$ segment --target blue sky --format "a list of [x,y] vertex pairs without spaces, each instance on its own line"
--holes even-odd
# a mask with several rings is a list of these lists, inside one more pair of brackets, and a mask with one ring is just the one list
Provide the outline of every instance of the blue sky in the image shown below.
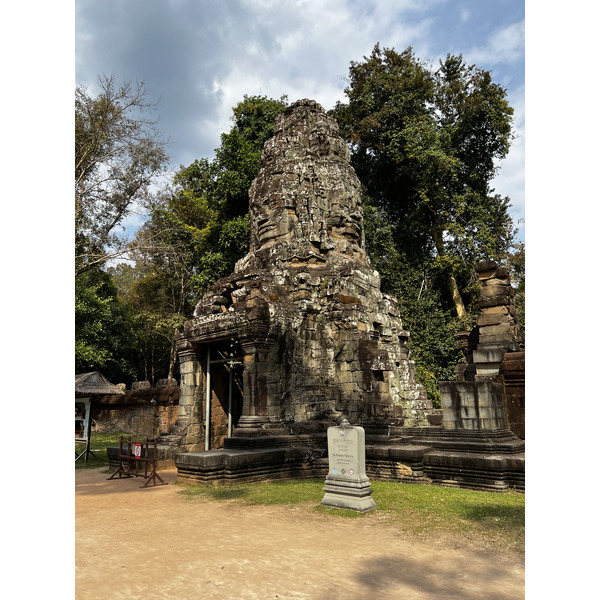
[[[344,89],[351,61],[359,61],[371,52],[376,43],[401,51],[410,45],[419,57],[436,63],[448,53],[462,54],[466,61],[492,71],[494,80],[507,88],[509,100],[515,111],[515,141],[493,184],[497,193],[511,197],[514,222],[524,219],[525,69],[525,0],[173,0],[75,0],[75,82],[94,92],[98,75],[114,73],[122,80],[143,80],[159,104],[160,130],[169,138],[173,169],[191,163],[195,158],[212,157],[220,142],[220,134],[230,128],[231,108],[246,95],[260,94],[275,98],[285,94],[290,102],[307,97],[316,100],[328,110],[339,100],[345,102]],[[524,222],[519,222],[520,238],[524,239]]]

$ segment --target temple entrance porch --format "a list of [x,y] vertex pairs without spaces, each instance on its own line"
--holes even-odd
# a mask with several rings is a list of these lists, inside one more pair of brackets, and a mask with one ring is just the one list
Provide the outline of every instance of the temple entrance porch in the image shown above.
[[202,416],[204,449],[209,450],[222,448],[227,438],[232,437],[236,427],[242,414],[243,402],[243,361],[242,354],[237,338],[213,341],[200,345],[195,352],[202,367],[201,384],[196,392],[195,402],[197,415]]

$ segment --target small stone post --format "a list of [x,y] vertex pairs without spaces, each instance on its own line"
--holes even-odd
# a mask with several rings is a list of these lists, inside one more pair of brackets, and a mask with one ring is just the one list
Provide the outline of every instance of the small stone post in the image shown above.
[[321,504],[327,506],[355,510],[361,512],[367,512],[376,506],[372,496],[372,489],[365,470],[365,433],[362,427],[352,426],[345,418],[339,427],[329,427],[327,432],[329,469],[324,488],[325,494]]

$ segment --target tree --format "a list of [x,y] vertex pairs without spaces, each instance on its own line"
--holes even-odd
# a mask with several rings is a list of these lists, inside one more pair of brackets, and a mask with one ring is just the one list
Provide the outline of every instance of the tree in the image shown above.
[[363,197],[366,250],[369,255],[372,267],[380,273],[381,289],[397,298],[404,326],[410,331],[411,358],[416,361],[416,379],[423,384],[435,408],[441,407],[438,380],[450,380],[455,378],[455,368],[461,354],[456,349],[453,335],[458,329],[457,319],[451,315],[451,306],[443,292],[445,280],[433,257],[412,255],[399,251],[395,239],[396,226],[384,211],[376,207],[370,197]]
[[134,242],[131,255],[136,261],[135,275],[123,297],[126,303],[135,308],[138,319],[138,346],[147,358],[153,352],[158,355],[158,337],[169,340],[170,349],[169,378],[174,371],[176,360],[174,334],[194,308],[194,304],[210,285],[233,270],[236,262],[246,254],[249,242],[248,193],[251,184],[258,172],[258,161],[265,141],[273,132],[275,117],[287,107],[285,97],[275,100],[260,96],[246,96],[233,109],[233,125],[230,131],[221,136],[221,145],[215,151],[215,159],[198,159],[175,174],[171,188],[154,196],[150,208],[150,218],[139,231]]
[[518,318],[520,331],[524,344],[525,340],[525,265],[526,261],[525,256],[525,244],[521,242],[516,242],[513,247],[513,251],[507,256],[507,263],[510,270],[512,283],[514,290],[514,300]]
[[138,378],[155,383],[157,379],[164,377],[173,378],[176,373],[176,359],[173,334],[183,324],[185,319],[179,296],[178,282],[176,277],[168,277],[165,272],[158,272],[150,266],[139,261],[134,265],[122,263],[108,270],[117,289],[119,301],[129,318],[126,323],[127,334],[131,344],[135,346],[137,358],[136,363]]
[[364,187],[365,240],[371,263],[380,272],[382,290],[397,297],[405,325],[411,332],[411,352],[416,364],[418,378],[435,404],[439,406],[438,380],[455,378],[455,366],[459,359],[453,336],[456,331],[473,328],[478,311],[478,285],[472,264],[486,258],[502,261],[506,258],[514,236],[513,224],[508,213],[509,199],[495,194],[490,185],[498,162],[508,151],[512,137],[512,109],[508,104],[505,90],[493,82],[489,72],[465,64],[461,56],[447,55],[437,68],[415,56],[411,48],[399,53],[392,49],[383,49],[377,44],[368,58],[350,65],[346,103],[338,102],[332,113],[336,117],[342,135],[350,145],[352,163]]
[[116,288],[109,274],[97,268],[90,268],[75,280],[75,368],[78,373],[99,370],[111,380],[118,382],[130,382],[136,379],[136,365],[135,350],[129,335],[129,314],[119,301]]
[[76,276],[103,264],[109,258],[122,254],[126,250],[118,234],[118,227],[135,206],[146,198],[150,186],[163,171],[168,160],[165,150],[166,142],[161,138],[156,126],[156,121],[147,117],[157,106],[147,100],[148,91],[143,83],[125,83],[119,87],[114,76],[101,76],[99,80],[100,93],[94,97],[83,87],[77,85],[75,93],[75,218]]
[[493,194],[489,184],[496,171],[495,162],[507,155],[512,137],[512,109],[508,104],[505,90],[493,82],[489,72],[465,64],[460,56],[447,55],[436,72],[415,56],[410,48],[399,54],[394,49],[382,49],[377,43],[371,55],[362,62],[351,62],[349,84],[345,91],[349,103],[338,102],[333,112],[340,125],[340,130],[351,146],[352,162],[372,201],[397,226],[394,235],[396,247],[405,256],[434,258],[437,268],[444,272],[452,302],[459,318],[467,318],[467,311],[461,289],[471,284],[470,265],[483,258],[499,259],[506,255],[513,238],[512,222],[507,212],[509,200]]
[[236,262],[248,251],[249,235],[248,211],[250,186],[259,171],[258,162],[264,143],[273,133],[275,117],[287,107],[286,97],[277,100],[247,95],[233,109],[233,126],[229,132],[222,134],[220,147],[215,150],[215,158],[211,161],[205,158],[196,160],[188,166],[180,169],[173,179],[173,187],[170,192],[156,197],[151,210],[151,218],[140,232],[137,242],[138,249],[145,246],[147,250],[137,252],[138,259],[152,264],[159,270],[178,274],[182,295],[188,294],[187,303],[199,296],[216,280],[232,271]]

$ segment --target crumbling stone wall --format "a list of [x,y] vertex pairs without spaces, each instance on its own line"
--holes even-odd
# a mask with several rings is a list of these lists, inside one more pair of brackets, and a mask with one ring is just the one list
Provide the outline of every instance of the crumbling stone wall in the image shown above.
[[161,387],[150,387],[149,382],[135,382],[133,389],[125,391],[125,395],[114,395],[100,396],[94,400],[93,418],[94,422],[94,431],[105,432],[124,431],[140,437],[155,437],[173,430],[177,417],[180,388],[175,380],[163,380]]
[[[190,351],[196,356],[199,373],[203,345],[230,338],[238,341],[243,355],[243,408],[235,435],[259,435],[269,431],[309,431],[319,423],[341,422],[342,417],[371,429],[384,428],[394,425],[428,425],[427,413],[432,407],[423,388],[414,381],[414,364],[408,356],[408,332],[404,329],[395,299],[381,293],[379,274],[371,268],[365,249],[360,183],[350,163],[349,149],[339,135],[337,124],[315,101],[301,100],[291,105],[276,121],[274,135],[264,144],[259,173],[250,190],[250,250],[230,274],[211,287],[195,308],[194,317],[186,323],[179,344],[180,351],[187,352],[186,368],[194,363],[188,359]],[[203,383],[194,388],[195,406],[203,401]],[[201,418],[201,411],[190,406],[183,411]],[[187,436],[188,447],[194,436]],[[182,390],[187,399],[190,391]]]

